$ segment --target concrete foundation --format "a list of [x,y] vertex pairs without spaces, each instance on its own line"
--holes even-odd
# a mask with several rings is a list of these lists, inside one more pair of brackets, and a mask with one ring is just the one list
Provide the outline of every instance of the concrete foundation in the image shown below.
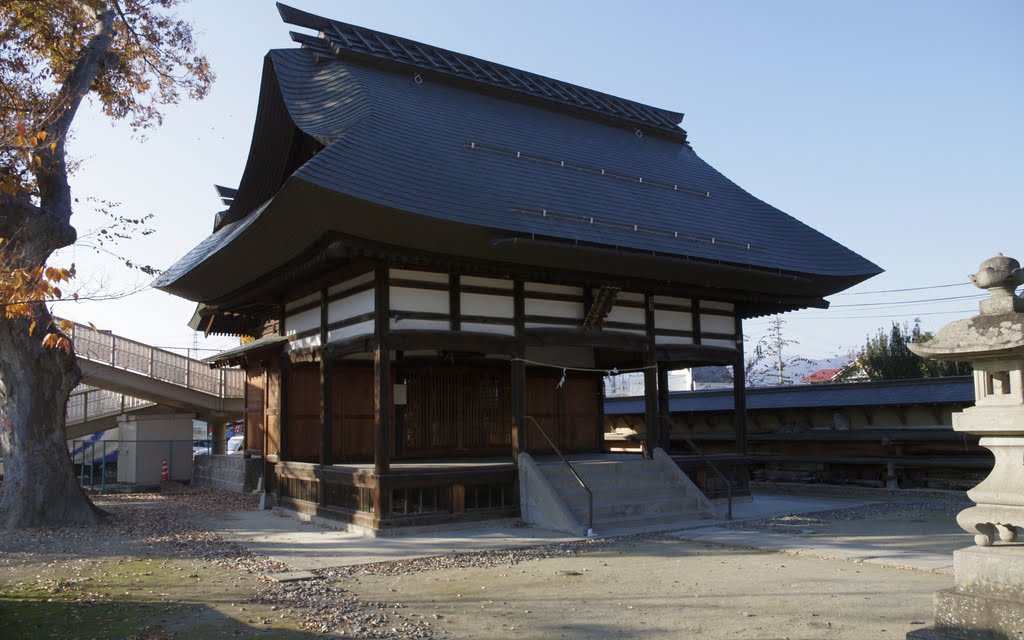
[[262,459],[246,458],[238,453],[234,455],[205,455],[195,457],[192,481],[193,486],[218,488],[239,493],[246,493],[252,491],[256,488],[262,469]]
[[935,593],[935,624],[933,628],[907,635],[910,640],[1018,640],[1024,638],[1024,595],[1020,588],[1024,578],[1024,545],[1006,545],[987,547],[968,547],[954,552],[955,588]]

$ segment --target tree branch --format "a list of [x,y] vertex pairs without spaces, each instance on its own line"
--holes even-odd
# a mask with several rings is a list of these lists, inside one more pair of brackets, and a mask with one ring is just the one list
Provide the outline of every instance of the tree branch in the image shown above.
[[[41,208],[69,228],[72,211],[72,200],[67,175],[65,148],[66,137],[82,100],[88,93],[94,81],[104,67],[112,62],[110,49],[114,34],[115,11],[109,8],[97,15],[94,34],[80,52],[77,62],[58,92],[58,103],[64,106],[63,110],[46,130],[47,136],[54,144],[39,150],[40,161],[34,170],[39,186]],[[68,243],[68,237],[53,239],[60,243]],[[67,245],[58,243],[55,248]],[[70,242],[75,241],[71,232]]]

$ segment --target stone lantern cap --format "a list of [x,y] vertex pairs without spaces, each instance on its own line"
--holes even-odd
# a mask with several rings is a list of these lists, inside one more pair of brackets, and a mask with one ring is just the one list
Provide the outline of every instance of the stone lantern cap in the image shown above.
[[989,292],[990,297],[980,302],[980,315],[946,324],[938,331],[933,339],[923,343],[908,345],[912,352],[922,357],[944,360],[982,360],[1020,356],[1024,358],[1024,300],[1015,294],[1015,289],[1024,282],[1024,271],[1016,259],[1006,257],[1000,254],[981,263],[978,273],[968,276],[974,285]]

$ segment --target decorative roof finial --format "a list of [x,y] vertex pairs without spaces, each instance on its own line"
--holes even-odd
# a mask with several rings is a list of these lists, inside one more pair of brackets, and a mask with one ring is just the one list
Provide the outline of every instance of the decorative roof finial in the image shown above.
[[987,315],[1017,312],[1024,312],[1024,300],[1015,294],[1016,287],[1024,283],[1024,271],[1016,259],[1006,257],[999,253],[995,257],[988,259],[981,264],[978,273],[968,276],[972,283],[979,288],[988,290],[990,298],[980,302],[979,306],[982,314]]

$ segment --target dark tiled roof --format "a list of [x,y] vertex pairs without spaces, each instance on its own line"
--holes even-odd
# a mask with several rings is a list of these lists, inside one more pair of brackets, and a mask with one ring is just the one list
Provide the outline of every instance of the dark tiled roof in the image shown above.
[[434,81],[415,82],[413,75],[345,61],[317,65],[308,51],[280,50],[271,52],[284,99],[296,124],[327,146],[293,175],[322,187],[399,210],[538,237],[554,238],[803,273],[866,276],[880,271],[875,265],[793,218],[751,196],[700,159],[688,145],[661,138],[636,136],[630,131]]
[[685,140],[685,132],[677,126],[682,122],[682,114],[652,107],[568,83],[426,44],[338,21],[327,19],[277,3],[282,18],[286,23],[319,31],[317,36],[292,32],[293,39],[312,50],[317,59],[345,59],[363,61],[384,62],[443,75],[487,87],[510,91],[544,101],[549,104],[592,113],[656,129]]
[[[864,406],[889,406],[956,403],[974,403],[973,379],[969,376],[875,382],[804,385],[747,389],[747,410],[770,410]],[[670,412],[712,412],[731,411],[733,407],[732,390],[726,391],[698,391],[673,393],[670,398]],[[612,415],[629,414],[644,414],[644,401],[642,397],[609,398],[605,402],[605,412]]]
[[[289,198],[312,185],[321,193],[340,194],[348,203],[361,202],[428,219],[488,230],[495,243],[509,238],[557,242],[565,247],[567,265],[573,262],[573,245],[592,246],[676,260],[683,275],[690,260],[724,271],[738,266],[735,288],[744,289],[742,272],[784,275],[793,295],[825,296],[881,272],[876,265],[781,211],[755,198],[703,161],[688,144],[665,136],[636,135],[636,128],[566,110],[553,110],[536,101],[516,99],[512,94],[481,90],[479,83],[453,83],[445,72],[385,64],[331,49],[331,56],[321,49],[274,50],[268,55],[254,144],[236,199],[223,221],[226,225],[246,216],[275,191],[267,166],[279,166],[291,140],[286,133],[294,126],[324,147],[290,175],[281,175],[279,189],[248,235],[271,228],[270,219],[289,218],[296,233],[348,232],[357,219],[351,205],[335,209],[326,206],[315,212],[326,228],[302,229],[295,219],[306,211]],[[191,284],[174,282],[201,264],[210,264],[210,274],[225,272],[227,241],[246,240],[220,231],[166,272],[155,285],[188,297]],[[261,264],[249,267],[253,279],[279,264],[264,250]],[[609,274],[615,274],[615,258],[606,262]],[[321,28],[341,24],[319,18]],[[360,45],[381,53],[379,45]]]

